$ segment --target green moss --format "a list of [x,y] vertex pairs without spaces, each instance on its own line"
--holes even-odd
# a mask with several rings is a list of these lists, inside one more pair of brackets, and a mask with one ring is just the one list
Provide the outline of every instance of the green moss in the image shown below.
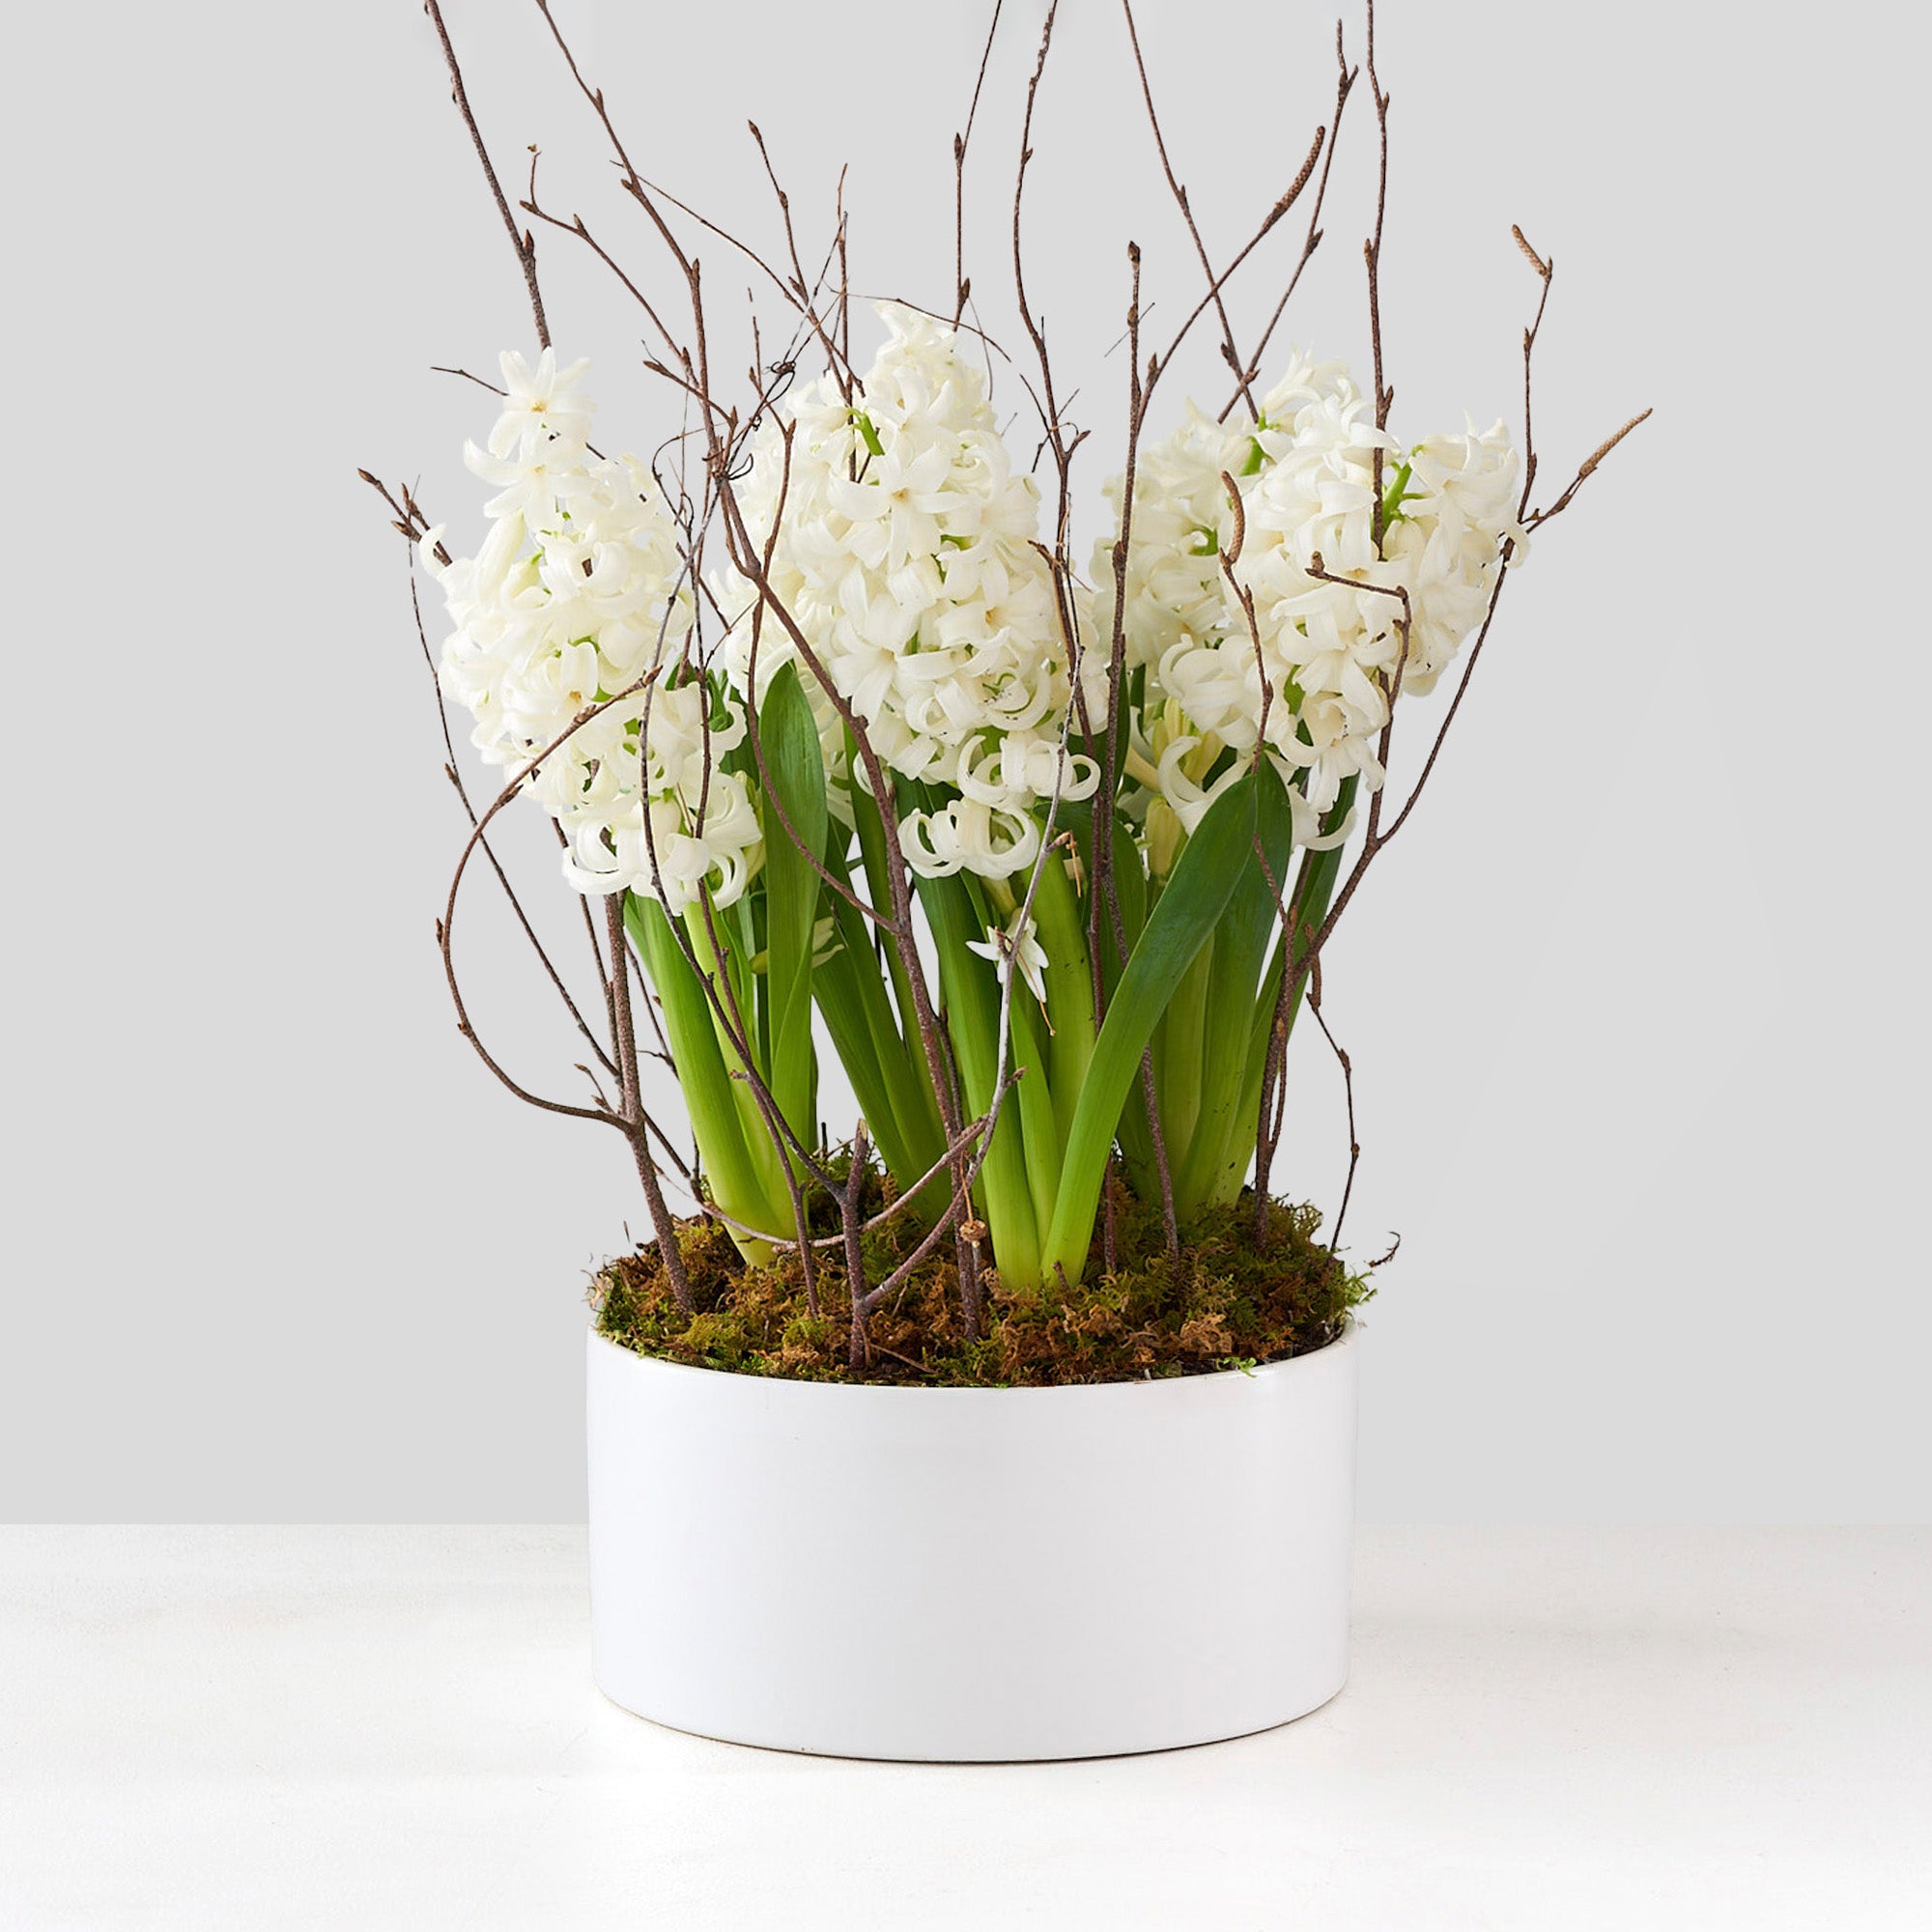
[[[850,1302],[839,1247],[818,1250],[818,1315],[810,1314],[798,1257],[781,1252],[770,1267],[749,1267],[716,1221],[681,1222],[678,1242],[698,1312],[688,1321],[679,1314],[654,1246],[611,1261],[589,1292],[599,1332],[639,1353],[696,1366],[781,1378],[952,1386],[1043,1386],[1242,1370],[1305,1352],[1335,1339],[1348,1314],[1375,1292],[1316,1239],[1321,1217],[1314,1208],[1270,1203],[1264,1236],[1256,1237],[1253,1202],[1208,1213],[1185,1236],[1180,1268],[1168,1261],[1158,1213],[1120,1189],[1115,1196],[1120,1266],[1069,1288],[1058,1282],[1028,1295],[1010,1293],[986,1270],[987,1332],[971,1344],[963,1337],[951,1242],[925,1261],[871,1318],[871,1365],[857,1375],[846,1366]],[[917,1236],[907,1216],[865,1236],[867,1274],[881,1280],[908,1254]],[[837,1209],[821,1200],[809,1212],[814,1236],[837,1233]],[[867,1182],[868,1215],[887,1203],[886,1183],[875,1174]]]

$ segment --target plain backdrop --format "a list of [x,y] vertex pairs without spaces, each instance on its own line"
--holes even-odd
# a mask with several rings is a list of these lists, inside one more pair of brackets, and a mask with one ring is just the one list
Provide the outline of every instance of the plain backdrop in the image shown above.
[[[1387,0],[1379,65],[1395,104],[1384,286],[1397,428],[1411,436],[1520,410],[1520,336],[1535,289],[1510,222],[1556,259],[1536,420],[1550,489],[1634,410],[1657,412],[1532,549],[1432,790],[1333,945],[1327,1011],[1355,1063],[1362,1158],[1345,1237],[1359,1258],[1403,1238],[1368,1318],[1360,1496],[1368,1519],[1575,1521],[1928,1520],[1923,752],[1928,653],[1913,450],[1926,427],[1918,88],[1929,47],[1917,9]],[[406,556],[355,467],[411,478],[463,544],[479,534],[481,492],[459,462],[491,399],[432,364],[481,369],[531,335],[521,284],[417,8],[399,0],[298,8],[117,3],[14,21],[0,127],[9,156],[7,722],[6,1281],[0,1342],[0,1515],[35,1519],[570,1519],[580,1515],[583,1283],[644,1216],[616,1138],[521,1109],[455,1034],[431,932],[462,833],[410,612]],[[770,249],[781,233],[744,120],[760,121],[815,250],[843,163],[859,290],[949,299],[952,134],[964,119],[987,0],[637,8],[556,1],[643,170]],[[1121,444],[1125,241],[1146,248],[1152,329],[1197,298],[1199,270],[1160,181],[1113,6],[1068,0],[1042,94],[1027,221],[1036,295],[1080,403],[1085,534]],[[1332,15],[1321,6],[1144,0],[1140,18],[1176,163],[1221,260],[1291,179],[1332,97]],[[530,4],[448,0],[482,125],[513,177],[540,146],[542,195],[675,295]],[[677,424],[638,366],[636,315],[569,236],[547,235],[540,258],[559,345],[595,355],[609,440],[645,451]],[[1009,0],[971,154],[968,263],[989,326],[1011,315],[1005,222],[1041,0]],[[1350,101],[1321,247],[1282,333],[1367,371],[1360,244],[1371,207],[1367,85]],[[486,890],[462,927],[480,1024],[534,1084],[568,1094],[578,1053]],[[1302,1039],[1285,1182],[1333,1210],[1347,1142],[1335,1065]],[[575,917],[540,824],[505,836],[560,947]],[[1300,240],[1292,216],[1232,290],[1237,327],[1251,336]],[[707,239],[707,280],[727,306],[756,271]],[[1222,399],[1205,353],[1164,401]]]

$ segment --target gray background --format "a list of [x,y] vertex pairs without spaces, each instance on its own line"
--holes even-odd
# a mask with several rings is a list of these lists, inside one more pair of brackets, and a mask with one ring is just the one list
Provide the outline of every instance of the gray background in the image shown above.
[[[1364,1146],[1349,1237],[1361,1255],[1405,1237],[1370,1316],[1361,1500],[1371,1520],[1925,1520],[1932,1507],[1922,1391],[1932,1315],[1915,1192],[1925,1173],[1921,755],[1927,677],[1914,436],[1926,424],[1918,196],[1922,16],[1902,7],[1744,14],[1726,5],[1390,4],[1381,41],[1396,143],[1385,275],[1397,426],[1412,434],[1514,411],[1531,277],[1507,236],[1513,219],[1558,261],[1537,414],[1550,482],[1638,406],[1659,412],[1534,549],[1432,794],[1333,949],[1328,1009],[1355,1060]],[[10,151],[8,718],[7,1280],[0,1346],[0,1516],[59,1519],[563,1519],[578,1516],[583,1274],[643,1218],[615,1138],[520,1110],[454,1034],[430,931],[459,838],[396,543],[353,468],[421,477],[423,500],[473,541],[481,497],[457,460],[490,400],[428,365],[490,363],[529,332],[515,268],[444,91],[427,21],[404,0],[288,7],[39,9],[14,28],[0,132]],[[777,231],[741,122],[759,117],[813,236],[848,158],[858,287],[945,300],[951,259],[951,154],[987,10],[851,0],[668,11],[559,2],[646,169],[771,246]],[[1123,240],[1143,242],[1159,317],[1194,299],[1192,265],[1152,164],[1111,7],[1072,0],[1045,88],[1032,214],[1037,288],[1096,432],[1087,508],[1119,445]],[[1223,255],[1290,178],[1332,91],[1323,9],[1146,0],[1142,18],[1178,163]],[[669,291],[529,6],[451,0],[478,110],[505,165],[541,143],[546,198],[587,216]],[[1372,118],[1361,88],[1293,337],[1367,368],[1360,261]],[[596,357],[611,440],[647,448],[671,423],[628,363],[632,320],[561,236],[542,247],[554,332]],[[562,1092],[574,1055],[487,894],[465,914],[478,1013],[515,1064]],[[1020,94],[1039,0],[1012,0],[975,145],[975,273],[995,320]],[[1345,1165],[1339,1084],[1304,1040],[1289,1181],[1332,1206]],[[570,913],[538,825],[510,838],[565,944]],[[1238,318],[1272,298],[1267,267],[1236,289]],[[721,303],[747,272],[707,243]]]

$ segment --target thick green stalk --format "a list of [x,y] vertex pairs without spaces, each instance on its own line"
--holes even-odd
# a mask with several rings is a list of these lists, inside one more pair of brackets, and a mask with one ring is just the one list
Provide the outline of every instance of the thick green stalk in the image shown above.
[[[987,1113],[1000,1072],[998,1053],[998,988],[991,965],[967,948],[982,937],[984,922],[963,881],[953,878],[915,880],[933,935],[948,1030],[962,1085],[969,1121]],[[1039,1232],[1028,1172],[1021,1108],[1010,1094],[1002,1108],[978,1183],[1000,1274],[1005,1286],[1021,1292],[1040,1286]]]
[[[1113,875],[1128,957],[1138,944],[1150,911],[1150,884],[1130,827],[1116,814],[1113,829]],[[1131,1087],[1116,1129],[1129,1184],[1140,1198],[1153,1200],[1159,1193],[1151,1132],[1141,1085],[1137,1080]],[[1110,1006],[1124,969],[1124,961],[1116,952],[1110,908],[1101,907],[1103,940],[1101,951],[1103,989]]]
[[[1277,939],[1251,1013],[1239,1106],[1208,1200],[1215,1205],[1229,1205],[1238,1198],[1253,1153],[1268,1048],[1281,990],[1286,951],[1283,939]],[[1340,846],[1305,852],[1289,906],[1296,909],[1295,958],[1298,965],[1324,922],[1342,870],[1343,852]],[[1336,802],[1321,823],[1324,834],[1333,834],[1347,821],[1358,785],[1352,775],[1340,785]],[[1286,1016],[1287,1032],[1291,1035],[1308,985],[1304,975],[1292,995]]]
[[[879,1154],[900,1188],[911,1186],[941,1158],[947,1143],[930,1097],[930,1079],[922,1079],[923,1048],[908,1046],[899,1034],[866,918],[841,895],[829,893],[838,943],[830,956],[813,971],[813,993]],[[942,1211],[951,1194],[944,1174],[927,1183],[913,1210],[927,1226]],[[850,879],[842,828],[835,827],[827,851],[828,869],[843,883]]]
[[[658,901],[633,894],[626,895],[624,919],[659,998],[682,1102],[691,1123],[702,1173],[715,1204],[735,1220],[774,1235],[790,1230],[789,1201],[761,1122],[757,1141],[747,1141],[735,1091],[741,1084],[730,1079],[714,1025],[708,997],[676,940],[665,911]],[[733,1239],[750,1261],[770,1261],[770,1245],[733,1231]]]
[[[895,903],[890,874],[890,854],[878,805],[857,782],[857,753],[848,751],[848,769],[856,773],[848,786],[867,887],[874,909],[890,919]],[[897,1011],[899,1032],[909,1050],[908,1056],[924,1094],[924,1107],[944,1146],[941,1107],[922,1042],[918,1006],[896,941],[886,935],[883,946]]]
[[1242,1109],[1257,987],[1271,934],[1279,921],[1277,893],[1288,890],[1293,850],[1293,820],[1286,789],[1271,765],[1263,765],[1258,781],[1257,840],[1262,857],[1251,854],[1217,928],[1205,978],[1199,1081],[1200,1104],[1184,1134],[1170,1127],[1168,1145],[1174,1167],[1177,1212],[1183,1221],[1197,1214],[1215,1195],[1233,1142],[1252,1136],[1253,1117]]
[[[1062,1133],[1053,1103],[1050,1061],[1041,1040],[1041,1009],[1021,976],[1015,975],[1008,1003],[1007,1065],[1018,1075],[1005,1104],[1019,1111],[1026,1155],[1026,1171],[1037,1228],[1044,1229],[1051,1218],[1057,1187]],[[1020,905],[1013,881],[987,881],[963,871],[956,882],[964,888],[984,944],[1004,933]]]
[[[756,1030],[755,981],[760,977],[743,970],[730,930],[730,921],[714,909],[708,923],[702,906],[695,903],[680,920],[700,974],[718,989],[718,1002],[706,1001],[715,1039],[729,1079],[729,1088],[744,1137],[754,1160],[768,1169],[777,1199],[787,1203],[781,1226],[792,1218],[779,1167],[783,1155],[746,1078],[747,1064],[733,1037],[732,1005],[755,1047]],[[712,942],[710,923],[715,923],[727,953],[722,961]]]
[[1046,993],[1046,1012],[1052,1028],[1047,1054],[1058,1143],[1064,1145],[1080,1089],[1084,1085],[1096,1036],[1091,965],[1084,910],[1060,855],[1051,854],[1041,871],[1033,910],[1039,940],[1048,959],[1042,976]]
[[1009,1064],[1021,1074],[1005,1104],[1019,1111],[1025,1152],[1025,1165],[1037,1230],[1049,1226],[1057,1195],[1063,1137],[1055,1107],[1048,1057],[1039,1043],[1038,1009],[1028,989],[1016,979],[1012,989],[1009,1020]]

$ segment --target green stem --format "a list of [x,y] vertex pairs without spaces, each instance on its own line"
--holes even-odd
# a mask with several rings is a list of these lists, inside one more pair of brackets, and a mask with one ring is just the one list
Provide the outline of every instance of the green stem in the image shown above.
[[[1208,1198],[1215,1205],[1230,1205],[1238,1198],[1253,1151],[1269,1040],[1280,997],[1287,948],[1278,938],[1252,1012],[1236,1132],[1233,1135]],[[1340,878],[1344,855],[1341,846],[1305,851],[1290,904],[1296,912],[1293,954],[1297,967],[1321,927]],[[1336,802],[1322,821],[1323,834],[1331,835],[1345,823],[1356,794],[1357,779],[1350,775],[1339,788]],[[1290,1000],[1285,1022],[1290,1037],[1308,985],[1303,974]]]
[[1249,854],[1239,882],[1215,930],[1205,995],[1199,1109],[1184,1140],[1170,1136],[1178,1216],[1185,1223],[1212,1199],[1235,1141],[1252,1137],[1253,1113],[1242,1108],[1257,987],[1271,936],[1281,921],[1275,894],[1288,884],[1293,854],[1293,819],[1287,790],[1270,765],[1258,781],[1256,853]]
[[[983,936],[984,919],[964,883],[957,877],[915,881],[933,934],[948,1031],[963,1089],[968,1119],[980,1118],[988,1111],[998,1077],[998,987],[990,965],[966,949]],[[1000,1276],[1009,1289],[1024,1292],[1040,1286],[1039,1232],[1027,1167],[1027,1151],[1017,1095],[1009,1094],[1001,1112],[978,1182]]]
[[1058,1142],[1064,1146],[1077,1099],[1091,1062],[1096,1035],[1087,926],[1078,895],[1058,854],[1052,854],[1042,868],[1033,909],[1039,939],[1048,958],[1043,977],[1046,994],[1046,1012],[1052,1028],[1047,1053]]
[[[722,960],[713,946],[702,905],[695,903],[681,921],[699,972],[719,989],[719,1005],[707,1001],[717,1044],[728,1075],[733,1102],[751,1157],[764,1178],[768,1199],[780,1203],[779,1218],[767,1224],[776,1229],[788,1224],[791,1214],[781,1163],[786,1157],[752,1093],[746,1063],[732,1037],[727,1013],[734,997],[739,1016],[749,1028],[753,1015],[751,999],[732,959]],[[726,923],[714,913],[722,931]],[[732,991],[727,998],[724,989],[728,982]]]
[[[901,1189],[912,1185],[940,1159],[946,1145],[943,1129],[929,1102],[930,1081],[921,1082],[915,1061],[923,1061],[923,1051],[909,1050],[898,1030],[866,919],[841,894],[828,894],[840,942],[829,959],[814,969],[812,984],[818,1007],[882,1159]],[[943,1175],[928,1182],[911,1211],[927,1227],[943,1211],[951,1194]],[[827,847],[828,869],[844,884],[850,876],[839,829]]]
[[[639,951],[660,1003],[683,1105],[690,1121],[703,1177],[714,1203],[735,1220],[774,1235],[788,1230],[790,1205],[774,1174],[768,1174],[746,1140],[733,1089],[712,1020],[708,997],[676,940],[664,909],[654,900],[632,894],[625,898],[625,924]],[[768,1263],[773,1252],[769,1244],[733,1231],[731,1236],[750,1262]]]
[[[1130,827],[1114,815],[1112,878],[1120,908],[1127,957],[1138,944],[1151,909],[1150,883]],[[1140,1083],[1136,1081],[1128,1093],[1116,1130],[1129,1184],[1140,1199],[1156,1199],[1158,1184],[1151,1131]],[[1125,966],[1114,944],[1111,907],[1101,907],[1103,992],[1110,1007]],[[1088,865],[1088,878],[1094,877],[1090,846]],[[1077,1092],[1071,1096],[1077,1107]]]
[[1026,986],[1016,981],[1012,990],[1009,1011],[1009,1063],[1021,1075],[1005,1104],[1019,1111],[1026,1155],[1025,1167],[1037,1230],[1051,1222],[1056,1199],[1064,1136],[1056,1111],[1048,1059],[1038,1043],[1037,1008]]
[[[917,1001],[895,939],[884,934],[882,946],[891,979],[900,1035],[907,1044],[917,1079],[923,1091],[923,1107],[942,1147],[944,1143],[943,1115],[922,1042]],[[849,789],[868,892],[874,909],[890,919],[895,904],[890,876],[890,854],[877,802],[863,790],[854,777]],[[857,755],[848,751],[848,769],[857,769]]]

